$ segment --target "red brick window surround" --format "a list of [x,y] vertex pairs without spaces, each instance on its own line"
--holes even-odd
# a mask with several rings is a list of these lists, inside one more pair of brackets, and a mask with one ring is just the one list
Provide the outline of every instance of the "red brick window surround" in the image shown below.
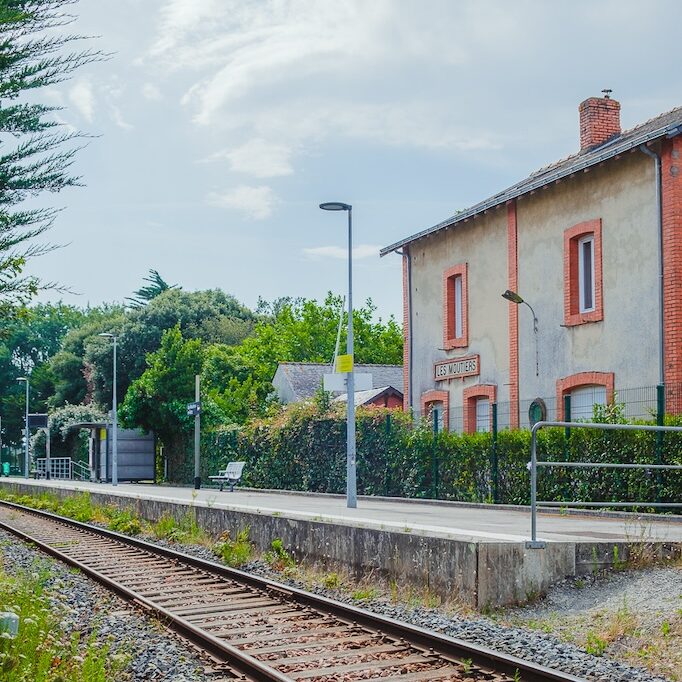
[[606,399],[607,403],[612,403],[614,396],[615,376],[613,372],[581,372],[563,378],[558,380],[556,384],[557,417],[560,422],[564,419],[564,396],[568,394],[575,389],[585,386],[603,386],[606,390]]
[[573,226],[564,231],[564,326],[574,326],[603,320],[602,251],[602,234],[601,219],[594,219]]
[[444,390],[430,390],[422,394],[421,399],[421,412],[422,416],[431,419],[432,411],[435,403],[442,403],[443,415],[443,431],[449,431],[449,392]]
[[482,399],[488,399],[489,421],[487,430],[492,430],[492,405],[496,400],[496,386],[492,384],[478,384],[464,389],[463,394],[463,431],[466,433],[475,433],[477,430],[477,414],[476,410],[478,401]]
[[464,348],[468,346],[468,289],[467,264],[463,263],[449,268],[443,274],[443,343],[446,350],[457,348]]

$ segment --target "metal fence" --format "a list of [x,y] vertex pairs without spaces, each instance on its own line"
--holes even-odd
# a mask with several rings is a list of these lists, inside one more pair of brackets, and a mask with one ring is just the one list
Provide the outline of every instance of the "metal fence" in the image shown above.
[[[661,420],[663,413],[674,414],[682,414],[682,384],[667,384],[663,386],[650,386],[618,389],[614,391],[613,403],[628,422]],[[605,393],[598,396],[596,390],[593,402],[578,402],[569,395],[564,397],[563,412],[557,409],[557,396],[548,396],[542,398],[546,408],[545,420],[552,421],[570,417],[574,420],[589,421],[593,416],[593,403],[605,403]],[[478,420],[477,431],[499,431],[511,428],[512,402],[497,402],[495,409],[490,406],[489,419],[484,421]],[[450,405],[447,417],[449,431],[459,433],[464,431],[465,421],[464,412],[466,405]],[[529,409],[533,400],[519,400],[519,428],[530,429],[532,425],[529,418]],[[416,418],[431,418],[431,408],[426,414],[422,414],[419,405],[415,404],[413,412]],[[443,425],[444,419],[441,414],[439,424]],[[663,399],[661,412],[659,403]]]
[[[50,462],[49,470],[51,479],[72,479],[72,460],[68,457],[64,457],[62,458],[50,458],[49,462]],[[36,458],[36,472],[38,477],[45,477],[47,471],[46,462],[46,458]]]
[[538,460],[537,451],[537,433],[543,427],[562,427],[567,431],[571,429],[588,429],[604,431],[647,431],[656,433],[658,442],[660,442],[664,433],[682,433],[682,427],[638,424],[613,424],[561,421],[540,421],[531,428],[531,459],[529,464],[531,491],[531,538],[526,547],[534,549],[543,549],[546,543],[537,539],[537,506],[587,507],[626,507],[681,508],[682,502],[663,502],[648,500],[624,501],[594,501],[557,501],[537,499],[537,485],[538,467],[558,468],[605,469],[628,469],[660,472],[665,471],[682,471],[682,464],[664,464],[658,449],[656,461],[651,463],[619,462],[601,462]]

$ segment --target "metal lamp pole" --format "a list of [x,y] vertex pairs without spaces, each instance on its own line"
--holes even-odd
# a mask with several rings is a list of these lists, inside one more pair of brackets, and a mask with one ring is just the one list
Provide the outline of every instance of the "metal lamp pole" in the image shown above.
[[28,425],[29,415],[29,377],[18,377],[16,381],[25,382],[25,437],[24,476],[27,480],[29,477],[29,429]]
[[112,400],[112,482],[113,487],[118,485],[118,473],[117,466],[118,462],[117,441],[117,350],[117,336],[110,333],[101,333],[97,336],[109,338],[113,339],[113,377]]
[[[347,508],[357,508],[356,458],[355,398],[354,377],[354,367],[352,366],[347,378]],[[352,289],[352,205],[339,202],[329,202],[320,204],[320,209],[332,211],[347,211],[348,217],[348,320],[347,343],[347,354],[353,357],[354,350]]]
[[507,289],[502,295],[503,298],[518,305],[523,304],[529,308],[533,317],[533,326],[535,342],[535,352],[536,376],[539,376],[539,355],[538,332],[538,319],[531,305],[526,301],[517,293]]

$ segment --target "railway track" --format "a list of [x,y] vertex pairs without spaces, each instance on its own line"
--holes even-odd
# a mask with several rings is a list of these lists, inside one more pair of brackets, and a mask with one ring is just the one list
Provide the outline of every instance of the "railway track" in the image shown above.
[[210,655],[228,664],[241,678],[256,681],[349,682],[357,680],[459,682],[581,682],[580,678],[553,670],[482,647],[409,625],[339,602],[127,536],[12,503],[0,502],[0,527],[33,544],[58,559],[76,567],[121,596],[141,607]]

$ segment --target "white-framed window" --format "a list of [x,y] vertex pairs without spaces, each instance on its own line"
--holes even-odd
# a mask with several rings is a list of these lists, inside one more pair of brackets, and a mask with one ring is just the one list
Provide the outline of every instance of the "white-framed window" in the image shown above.
[[594,234],[589,234],[578,240],[578,262],[579,312],[583,313],[595,311],[595,275],[594,252]]
[[460,339],[463,335],[463,307],[462,284],[462,276],[459,275],[454,278],[454,298],[453,302],[454,306],[454,323],[455,338]]
[[476,432],[486,432],[490,431],[490,400],[486,397],[476,398],[475,408],[476,422]]
[[571,420],[591,420],[594,412],[594,405],[605,405],[607,401],[606,387],[601,385],[586,385],[573,389],[570,394],[571,400]]

